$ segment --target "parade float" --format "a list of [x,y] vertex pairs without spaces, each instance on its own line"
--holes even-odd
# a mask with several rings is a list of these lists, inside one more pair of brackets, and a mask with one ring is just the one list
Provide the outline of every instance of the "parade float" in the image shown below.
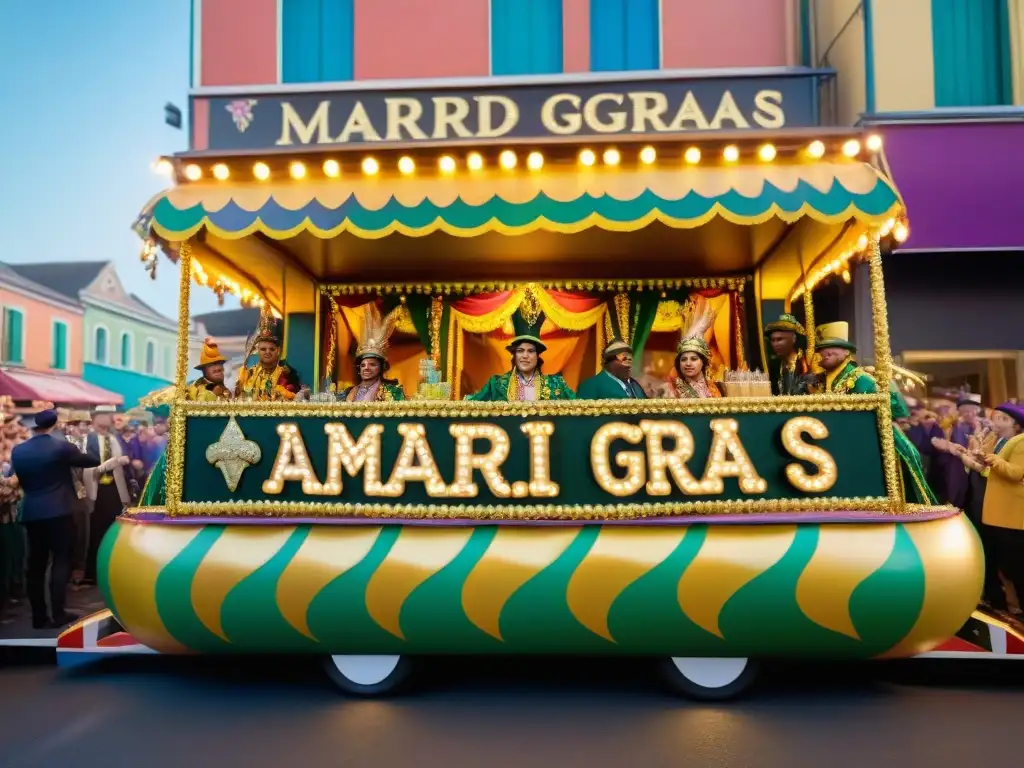
[[[815,77],[725,77],[693,81],[670,73],[658,80],[462,84],[455,88],[197,94],[193,149],[164,161],[177,183],[147,206],[137,223],[151,270],[165,253],[180,270],[180,340],[165,473],[150,480],[146,505],[127,511],[102,544],[101,580],[110,611],[67,632],[60,645],[86,651],[108,644],[163,653],[322,654],[333,679],[347,691],[371,695],[392,690],[418,662],[438,654],[634,655],[660,659],[667,679],[692,696],[726,697],[746,688],[762,658],[883,659],[925,654],[949,640],[973,613],[980,594],[983,556],[972,526],[957,509],[906,501],[888,396],[892,371],[881,255],[908,230],[899,193],[874,162],[880,145],[857,130],[817,128]],[[760,387],[768,363],[762,326],[784,310],[814,329],[813,286],[865,261],[873,313],[873,338],[864,340],[880,393],[772,396]],[[545,365],[572,389],[601,369],[602,351],[613,338],[627,342],[646,377],[663,378],[688,315],[698,300],[715,314],[702,339],[725,396],[700,399],[466,401],[510,365],[506,345],[523,325],[544,342]],[[186,400],[189,298],[195,285],[232,295],[282,321],[284,356],[313,394],[307,401]],[[404,386],[405,401],[343,402],[331,393],[352,381],[353,356],[369,306],[391,321],[390,375]]]

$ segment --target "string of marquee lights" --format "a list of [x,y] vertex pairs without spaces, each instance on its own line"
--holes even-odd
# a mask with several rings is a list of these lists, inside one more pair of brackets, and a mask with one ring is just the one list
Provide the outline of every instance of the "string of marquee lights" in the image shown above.
[[[609,147],[602,150],[583,148],[576,153],[576,162],[582,167],[606,166],[615,167],[633,160],[643,167],[657,163],[661,150],[670,162],[677,158],[690,167],[709,161],[700,146],[692,144],[665,148],[648,145],[635,151]],[[436,161],[436,172],[449,177],[461,169],[471,172],[480,172],[486,168],[489,162],[506,171],[513,171],[522,165],[532,172],[543,170],[546,162],[544,153],[536,149],[526,152],[504,149],[488,160],[481,151],[471,151],[461,158],[452,153],[442,154]],[[821,161],[829,152],[829,147],[820,139],[794,147],[779,147],[769,141],[758,144],[752,156],[736,143],[729,143],[710,156],[710,160],[732,165],[746,159],[755,159],[763,163],[771,163],[782,157],[804,160]],[[206,167],[196,162],[179,163],[165,156],[156,162],[154,169],[163,175],[178,176],[178,181],[197,182],[209,176],[218,181],[226,181],[238,174],[246,175],[240,166],[221,159]],[[405,176],[428,170],[430,165],[418,166],[415,158],[408,153],[392,158],[390,153],[384,161],[369,153],[358,162],[359,172],[370,177],[392,169]],[[872,134],[862,143],[859,139],[849,138],[832,148],[835,154],[850,160],[857,158],[865,148],[876,156],[882,149],[882,138]],[[252,163],[247,175],[259,182],[269,181],[281,172],[264,159]],[[323,160],[319,167],[325,178],[336,178],[353,170],[334,157]],[[300,160],[286,161],[286,174],[295,181],[311,177],[311,166]]]
[[[797,301],[808,289],[813,292],[814,288],[837,275],[848,285],[852,280],[850,266],[851,262],[866,261],[870,258],[870,251],[873,234],[864,232],[858,239],[854,245],[838,254],[827,254],[821,257],[810,266],[806,279],[801,278],[790,292],[789,302]],[[888,219],[877,231],[877,235],[881,240],[889,239],[896,244],[903,244],[909,236],[909,226],[905,217]]]

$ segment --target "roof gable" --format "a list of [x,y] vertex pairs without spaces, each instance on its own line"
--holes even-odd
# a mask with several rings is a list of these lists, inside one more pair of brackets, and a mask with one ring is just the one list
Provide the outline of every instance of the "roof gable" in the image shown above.
[[11,266],[0,262],[0,281],[14,291],[22,291],[61,305],[80,310],[81,306],[76,295],[70,302],[69,297],[53,289],[47,285],[32,280],[24,276]]
[[9,264],[10,269],[29,281],[46,286],[52,291],[76,302],[79,302],[81,292],[94,282],[105,267],[113,265],[109,262],[47,262],[43,263],[19,264]]

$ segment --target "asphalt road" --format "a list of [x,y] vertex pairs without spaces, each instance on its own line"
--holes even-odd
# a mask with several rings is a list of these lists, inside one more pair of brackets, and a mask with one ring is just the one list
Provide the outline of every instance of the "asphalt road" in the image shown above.
[[437,660],[402,699],[350,701],[335,691],[310,660],[132,658],[85,669],[59,671],[51,666],[30,664],[0,657],[0,767],[5,768],[122,768],[177,766],[347,768],[403,766],[457,768],[616,766],[650,768],[689,766],[769,768],[895,766],[1018,766],[1024,745],[1020,722],[1024,704],[1024,664],[983,668],[939,662],[911,662],[904,666],[802,667],[775,671],[745,700],[719,705],[695,704],[663,693],[641,663],[588,660]]

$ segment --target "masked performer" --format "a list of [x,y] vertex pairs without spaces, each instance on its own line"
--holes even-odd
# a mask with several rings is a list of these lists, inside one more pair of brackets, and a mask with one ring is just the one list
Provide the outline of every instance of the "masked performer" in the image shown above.
[[812,381],[811,368],[806,355],[807,345],[805,330],[792,314],[782,314],[777,321],[767,324],[765,328],[765,337],[771,352],[769,359],[769,370],[773,395],[807,395]]
[[692,300],[692,319],[677,347],[677,354],[671,371],[662,393],[662,397],[690,399],[717,398],[721,397],[721,393],[716,384],[710,380],[709,368],[711,357],[711,351],[704,337],[706,332],[714,324],[715,314],[704,298],[699,296]]
[[235,390],[235,397],[249,400],[266,401],[291,401],[296,399],[302,389],[297,372],[290,368],[281,357],[281,336],[278,323],[269,313],[262,313],[254,344],[259,360],[255,365],[242,367]]
[[[849,341],[849,327],[847,322],[836,322],[817,326],[815,345],[824,371],[820,386],[826,393],[841,394],[878,394],[878,385],[874,378],[856,363],[852,355],[856,354],[856,346]],[[924,504],[938,504],[936,499],[926,480],[920,454],[905,433],[895,422],[900,419],[909,418],[910,413],[905,400],[897,391],[890,390],[890,405],[892,413],[895,448],[900,464],[904,499],[910,502]]]
[[582,382],[576,395],[580,399],[647,399],[641,384],[632,378],[633,354],[632,348],[622,340],[614,339],[605,348],[603,354],[604,368],[602,372]]
[[465,399],[476,401],[527,401],[550,400],[572,400],[576,397],[560,374],[546,374],[542,372],[543,362],[541,355],[547,349],[538,336],[544,317],[542,313],[534,323],[535,333],[517,314],[512,317],[518,334],[506,348],[511,354],[511,369],[505,373],[492,376],[481,390]]
[[232,394],[225,385],[225,371],[224,364],[227,360],[220,353],[217,344],[210,338],[206,338],[201,352],[199,365],[195,367],[203,374],[189,386],[186,395],[187,399],[193,401],[214,401],[231,399]]
[[341,392],[341,399],[350,402],[376,402],[405,400],[405,393],[397,381],[383,378],[390,367],[387,356],[388,342],[394,327],[393,314],[383,321],[375,305],[371,305],[365,309],[361,341],[357,347],[355,359],[358,384]]

